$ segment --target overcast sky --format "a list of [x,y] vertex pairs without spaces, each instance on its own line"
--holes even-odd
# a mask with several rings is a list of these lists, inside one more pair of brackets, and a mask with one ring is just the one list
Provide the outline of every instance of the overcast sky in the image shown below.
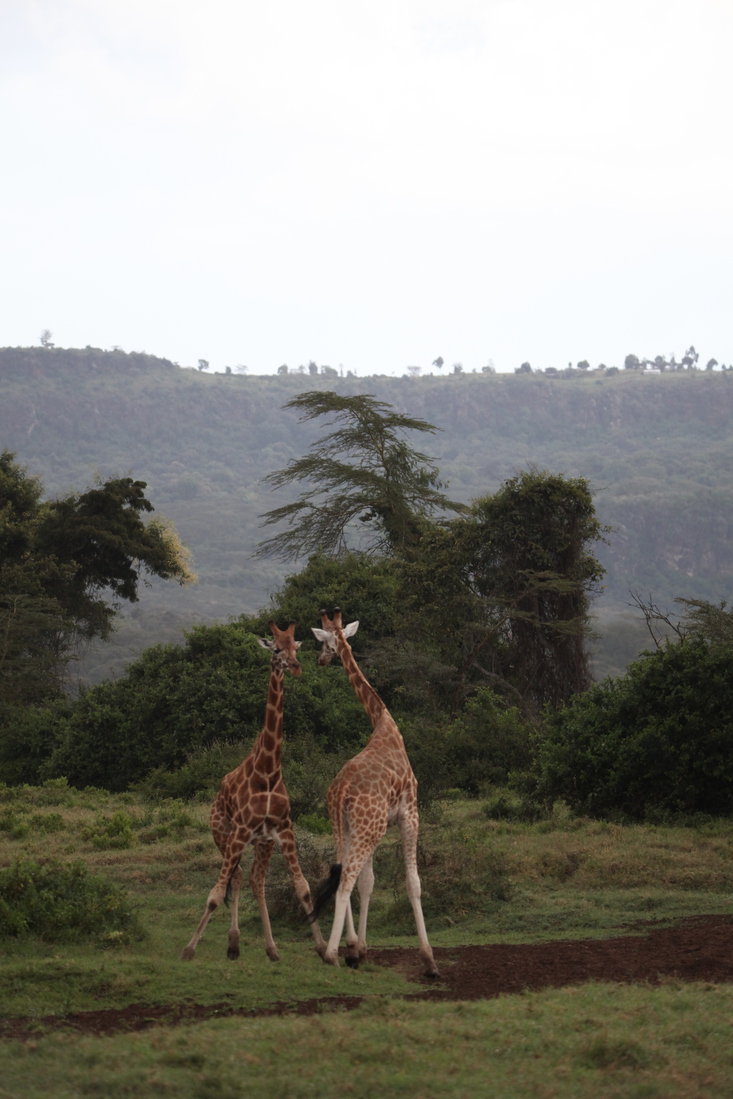
[[678,354],[693,342],[703,358],[733,362],[732,3],[728,0],[117,0],[0,0],[0,345],[30,345],[48,327],[57,345],[143,349],[191,366],[204,357],[214,370],[245,363],[253,373],[314,361],[363,373],[402,373],[409,364],[430,370],[432,359],[511,370],[525,360],[544,368],[582,359],[621,365],[625,355]]

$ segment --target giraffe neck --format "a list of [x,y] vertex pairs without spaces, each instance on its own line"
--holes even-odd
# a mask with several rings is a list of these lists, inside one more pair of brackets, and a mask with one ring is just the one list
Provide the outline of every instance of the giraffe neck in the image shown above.
[[370,720],[373,728],[387,708],[384,703],[362,673],[355,660],[350,646],[341,629],[335,629],[335,636],[338,653],[345,671],[359,700],[363,706]]
[[272,655],[267,702],[263,727],[258,737],[254,750],[256,762],[256,768],[260,773],[269,774],[277,773],[281,766],[283,719],[283,670]]

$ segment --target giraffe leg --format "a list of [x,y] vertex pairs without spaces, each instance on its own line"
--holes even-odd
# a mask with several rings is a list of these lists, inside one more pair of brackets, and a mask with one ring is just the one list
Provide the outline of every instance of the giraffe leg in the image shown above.
[[257,902],[264,931],[266,953],[272,961],[279,961],[279,956],[272,934],[269,916],[266,903],[264,886],[266,872],[274,847],[274,842],[271,838],[254,844],[254,857],[249,876],[249,883]]
[[324,962],[339,967],[338,950],[343,930],[347,912],[349,908],[352,889],[356,878],[356,874],[351,875],[349,884],[345,883],[342,871],[342,880],[336,893],[334,919],[326,951],[323,957]]
[[251,829],[240,829],[231,833],[227,838],[223,862],[219,877],[216,884],[209,894],[205,911],[191,940],[183,950],[180,957],[185,960],[191,960],[202,935],[211,917],[225,898],[228,885],[239,865],[242,853],[251,836]]
[[418,829],[418,818],[417,811],[401,816],[399,824],[402,839],[406,876],[406,888],[414,913],[417,929],[420,956],[425,966],[424,976],[439,977],[439,972],[435,963],[432,948],[429,944],[421,902],[421,886],[417,868],[417,860],[416,856]]
[[[313,908],[313,901],[309,885],[298,862],[294,834],[291,826],[287,825],[279,829],[276,836],[289,870],[297,897],[306,915],[310,915]],[[317,953],[323,958],[326,950],[326,944],[317,921],[312,921],[311,928]]]
[[358,955],[357,944],[358,938],[354,922],[352,909],[351,898],[349,898],[349,903],[346,910],[346,943],[347,947],[346,960],[347,965],[351,965],[358,964]]
[[228,942],[227,957],[231,960],[238,960],[240,953],[239,945],[240,935],[238,917],[239,898],[243,877],[241,866],[238,866],[232,877],[231,921],[228,937]]
[[352,948],[347,940],[347,946],[346,963],[354,968],[367,956],[366,935],[367,919],[370,900],[374,885],[373,856],[370,855],[363,866],[358,879],[358,884],[360,903],[358,936]]

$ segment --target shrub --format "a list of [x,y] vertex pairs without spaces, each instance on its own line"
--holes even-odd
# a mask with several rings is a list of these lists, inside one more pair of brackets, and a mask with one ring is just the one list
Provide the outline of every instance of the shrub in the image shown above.
[[452,784],[473,795],[477,795],[489,786],[506,784],[510,772],[527,768],[531,760],[529,727],[516,707],[508,707],[491,688],[481,687],[469,700],[464,711],[449,729],[446,746],[446,760]]
[[[180,771],[198,753],[223,746],[234,743],[252,742],[263,726],[270,662],[244,621],[224,625],[194,627],[183,646],[159,646],[146,650],[121,679],[84,691],[75,706],[63,738],[46,765],[46,774],[64,775],[76,786],[96,785],[118,792],[156,772],[160,775]],[[368,719],[341,669],[317,667],[315,649],[300,656],[306,672],[301,678],[285,677],[285,738],[291,741],[310,735],[326,750],[337,750],[343,745],[359,749],[370,731]],[[179,784],[163,779],[164,796],[186,796],[184,775]],[[190,776],[193,785],[200,789],[201,769],[198,765]],[[219,777],[242,761],[239,757]]]
[[97,876],[88,875],[85,865],[78,863],[65,866],[55,861],[44,864],[20,859],[6,870],[0,870],[0,937],[17,937],[32,934],[49,941],[91,939],[108,945],[143,937],[137,916],[124,893],[114,885]]
[[574,811],[587,815],[659,820],[681,814],[733,815],[733,678],[730,673],[733,645],[710,646],[696,636],[648,653],[630,666],[625,677],[605,681],[548,716],[546,727],[537,740],[537,755],[534,771],[537,793],[548,802],[562,797]]
[[[511,899],[513,889],[506,857],[489,844],[459,830],[452,830],[442,836],[439,843],[424,839],[418,845],[418,869],[421,881],[423,910],[426,917],[441,918],[454,924],[467,916],[495,910],[497,904]],[[411,905],[406,895],[403,854],[401,844],[382,844],[375,853],[375,873],[383,884],[392,884],[394,903],[383,916],[384,920],[408,926],[414,921]]]
[[109,817],[99,816],[91,826],[83,826],[81,830],[82,838],[91,842],[96,849],[128,849],[136,843],[136,839],[131,818],[122,810],[118,810]]

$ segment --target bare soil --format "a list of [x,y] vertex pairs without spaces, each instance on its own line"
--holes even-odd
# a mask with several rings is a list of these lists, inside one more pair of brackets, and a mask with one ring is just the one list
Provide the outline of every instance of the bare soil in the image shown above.
[[[733,981],[733,917],[705,916],[684,920],[672,927],[639,924],[640,933],[606,940],[569,940],[523,945],[482,945],[435,949],[435,956],[442,977],[437,981],[424,978],[417,949],[387,948],[370,950],[369,964],[393,967],[418,986],[407,998],[434,1001],[470,1000],[594,981],[656,984],[668,978],[716,983]],[[49,1029],[64,1029],[98,1035],[199,1021],[225,1016],[308,1015],[323,1011],[350,1010],[359,1005],[361,996],[325,998],[275,1004],[263,1010],[236,1009],[229,1004],[130,1005],[122,1009],[105,1009],[55,1016],[0,1018],[0,1038],[29,1040]]]

